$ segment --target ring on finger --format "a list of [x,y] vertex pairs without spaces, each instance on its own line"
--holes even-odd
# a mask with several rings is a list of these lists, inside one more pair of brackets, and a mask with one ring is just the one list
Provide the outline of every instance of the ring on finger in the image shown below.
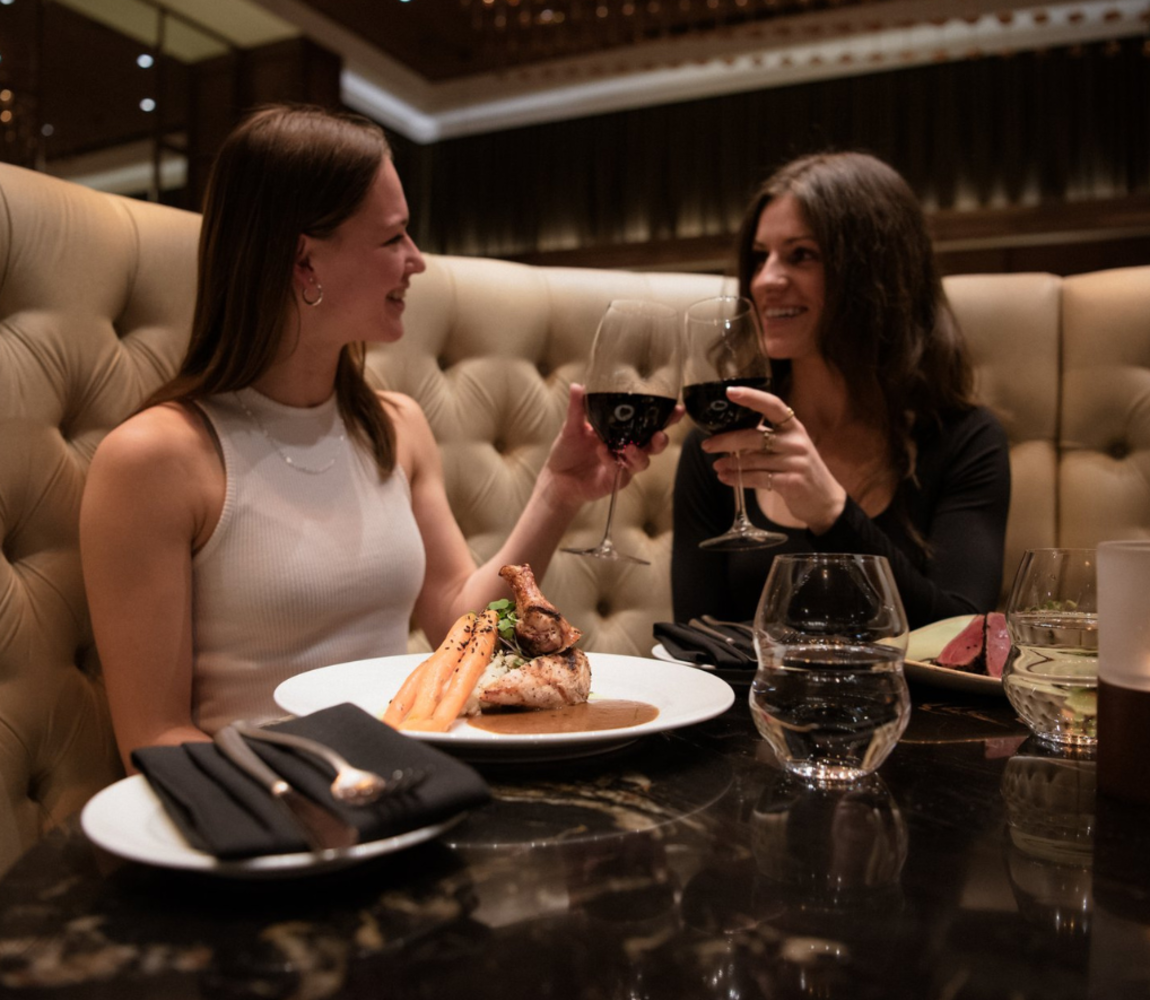
[[795,411],[789,407],[787,409],[786,416],[780,420],[774,423],[774,429],[776,430],[784,425],[795,417]]
[[773,452],[773,439],[775,432],[772,428],[764,428],[761,432],[762,437],[761,444],[761,451],[766,454]]

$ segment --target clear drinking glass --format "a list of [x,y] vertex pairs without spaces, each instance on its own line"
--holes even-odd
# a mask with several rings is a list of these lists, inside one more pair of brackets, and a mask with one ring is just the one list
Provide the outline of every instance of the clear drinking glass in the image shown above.
[[[683,398],[686,411],[699,426],[709,434],[755,427],[762,419],[759,413],[731,402],[725,392],[731,386],[745,386],[765,390],[770,387],[770,365],[763,351],[753,303],[739,296],[721,296],[700,301],[689,307],[686,314],[683,366]],[[786,535],[754,527],[747,516],[739,455],[735,453],[737,480],[734,492],[735,514],[731,527],[722,534],[699,543],[700,548],[727,551],[752,549],[780,545],[788,539]]]
[[753,721],[785,769],[815,783],[851,782],[874,772],[891,752],[910,720],[910,699],[903,668],[908,635],[907,619],[888,561],[882,556],[845,554],[794,554],[775,557],[753,622],[759,666],[749,695]]
[[1007,607],[1007,623],[1014,648],[1002,674],[1004,692],[1023,721],[1038,737],[1058,744],[1092,746],[1097,740],[1097,660],[1098,638],[1096,550],[1083,548],[1053,548],[1026,550],[1018,568]]
[[588,370],[584,379],[586,416],[598,436],[615,456],[617,464],[604,533],[599,543],[592,548],[563,548],[565,552],[609,560],[648,564],[647,560],[622,553],[614,545],[611,534],[624,448],[631,444],[642,449],[667,424],[678,400],[681,378],[680,312],[659,303],[637,300],[618,300],[611,302],[598,327],[591,350]]

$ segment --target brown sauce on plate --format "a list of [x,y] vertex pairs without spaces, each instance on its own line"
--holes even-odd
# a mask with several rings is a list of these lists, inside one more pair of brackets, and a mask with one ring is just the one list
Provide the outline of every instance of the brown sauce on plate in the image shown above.
[[655,706],[642,702],[620,699],[604,699],[556,709],[514,709],[486,712],[468,719],[471,726],[498,734],[550,734],[601,731],[626,728],[648,722],[656,718],[659,710]]

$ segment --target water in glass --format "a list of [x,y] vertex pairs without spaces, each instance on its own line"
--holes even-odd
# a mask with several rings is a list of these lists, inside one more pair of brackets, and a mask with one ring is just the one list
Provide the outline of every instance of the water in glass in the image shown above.
[[1004,691],[1024,722],[1043,739],[1066,744],[1093,744],[1097,738],[1097,664],[1098,630],[1097,616],[1094,612],[1036,611],[1014,614],[1010,622],[1016,651],[1003,676]]
[[812,643],[790,645],[778,664],[762,662],[749,694],[752,714],[756,727],[772,746],[783,765],[793,773],[822,782],[853,781],[873,772],[891,751],[909,722],[910,700],[902,668],[903,651],[877,643],[828,646]]

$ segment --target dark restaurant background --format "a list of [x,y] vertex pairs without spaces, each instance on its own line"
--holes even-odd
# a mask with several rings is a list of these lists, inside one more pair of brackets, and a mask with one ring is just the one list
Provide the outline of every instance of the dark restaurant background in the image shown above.
[[[413,213],[412,232],[426,251],[503,258],[541,264],[711,271],[729,270],[732,238],[751,190],[774,167],[798,154],[825,149],[864,149],[884,158],[906,176],[927,209],[945,272],[1044,270],[1064,274],[1150,262],[1150,9],[1143,34],[1033,50],[991,53],[531,125],[420,143],[388,129]],[[302,35],[243,49],[210,29],[170,15],[161,31],[199,31],[221,54],[187,63],[166,54],[159,38],[152,67],[138,66],[139,42],[57,0],[3,0],[0,4],[0,159],[68,176],[67,166],[98,158],[102,149],[137,147],[158,164],[175,156],[186,163],[179,185],[154,184],[130,193],[193,209],[199,205],[206,168],[220,140],[245,109],[267,100],[297,100],[339,107],[341,57]],[[140,109],[142,94],[154,95],[154,110]],[[376,3],[377,16],[386,20],[388,3]]]

